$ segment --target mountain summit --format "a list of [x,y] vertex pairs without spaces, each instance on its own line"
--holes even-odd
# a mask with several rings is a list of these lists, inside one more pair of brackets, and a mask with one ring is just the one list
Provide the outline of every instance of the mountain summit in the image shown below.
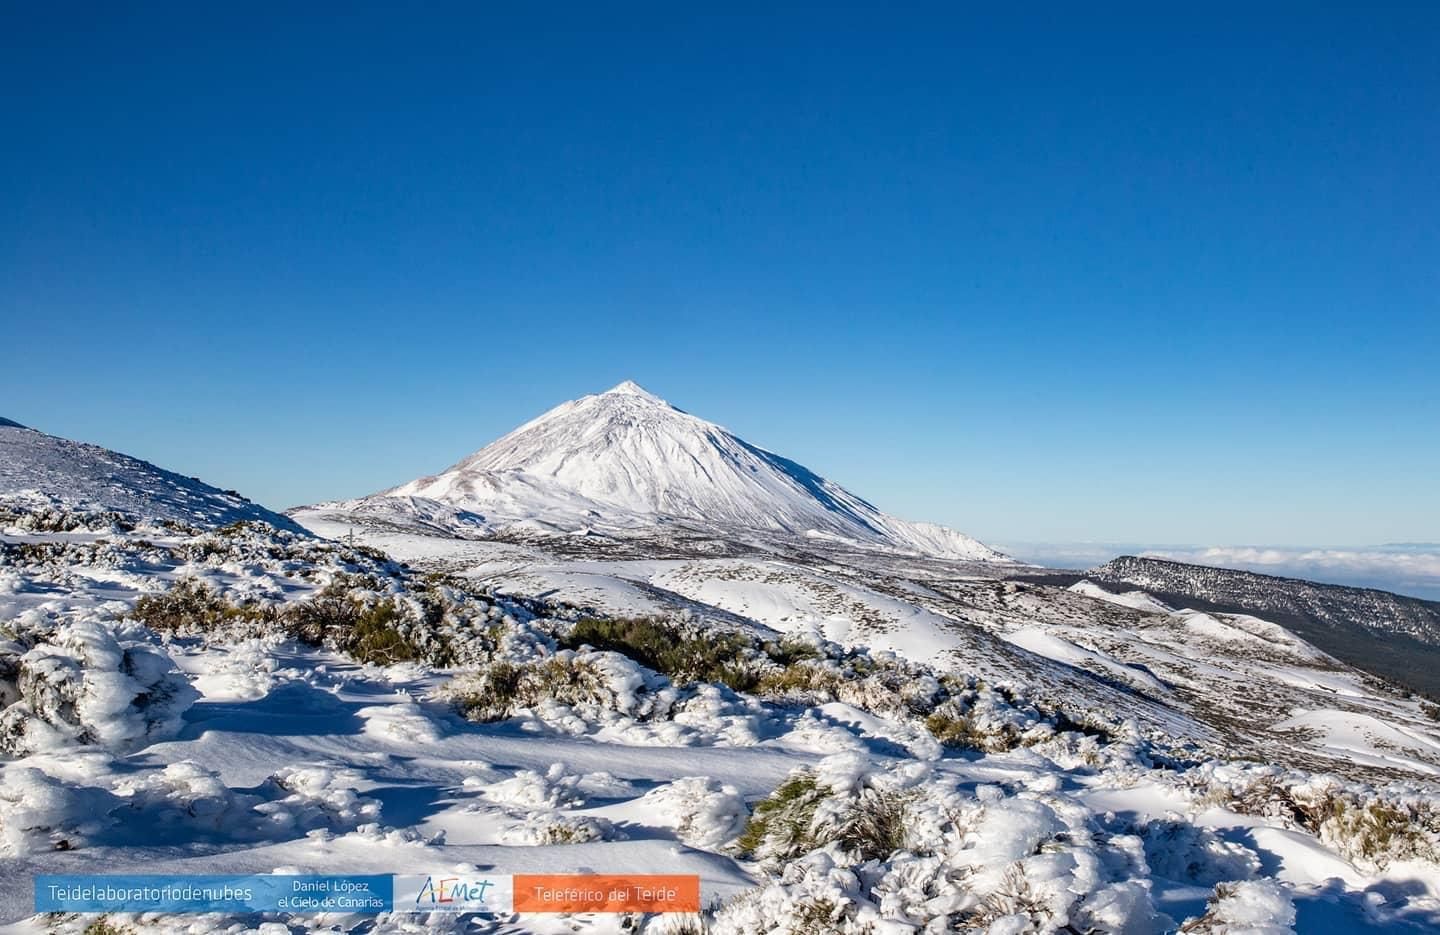
[[443,471],[358,500],[318,506],[309,509],[420,517],[430,524],[454,524],[496,533],[513,526],[551,533],[590,531],[631,534],[664,525],[701,530],[721,536],[745,532],[786,536],[818,537],[849,544],[962,560],[1005,561],[1004,556],[969,537],[943,526],[899,520],[796,462],[750,444],[720,426],[686,413],[629,380],[607,391],[563,403]]

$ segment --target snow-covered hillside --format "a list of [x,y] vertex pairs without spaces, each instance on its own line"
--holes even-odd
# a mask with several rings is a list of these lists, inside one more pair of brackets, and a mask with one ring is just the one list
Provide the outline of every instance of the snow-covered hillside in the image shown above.
[[[521,546],[472,541],[555,593],[590,577],[620,609],[648,597],[659,617],[610,623],[557,600],[511,600],[465,580],[408,568],[373,550],[243,523],[217,530],[146,524],[110,535],[0,529],[1,696],[0,764],[0,922],[21,933],[580,933],[847,935],[942,932],[1245,933],[1432,930],[1440,921],[1440,793],[1428,783],[1440,745],[1409,702],[1376,689],[1279,628],[1257,621],[1178,613],[1133,595],[1114,605],[1097,589],[1072,592],[989,580],[875,578],[753,561],[565,564],[521,567]],[[429,873],[434,871],[696,873],[708,911],[686,916],[322,914],[31,916],[31,873]],[[1253,684],[1267,667],[1298,690],[1265,744],[1190,705],[1212,683]],[[689,596],[691,613],[675,612],[666,595]]]
[[1005,556],[960,533],[942,526],[899,520],[799,464],[748,443],[719,426],[689,414],[627,381],[608,391],[561,404],[437,475],[421,478],[369,497],[292,511],[304,524],[387,523],[452,532],[464,536],[511,531],[565,534],[588,532],[623,535],[671,526],[728,534],[740,530],[772,535],[815,538],[860,547],[881,548],[957,560],[1006,562]]
[[[1011,563],[949,559],[888,538],[815,531],[818,515],[784,480],[814,476],[778,469],[754,491],[731,477],[715,504],[779,502],[807,521],[767,535],[740,511],[687,541],[641,524],[618,546],[604,536],[456,537],[479,503],[413,499],[408,521],[352,522],[355,538],[340,543],[254,521],[223,524],[203,508],[178,521],[160,468],[9,427],[43,453],[26,475],[39,491],[10,498],[0,516],[0,928],[29,935],[252,933],[642,933],[646,935],[926,935],[939,932],[1234,933],[1434,930],[1440,922],[1440,710],[1346,666],[1272,621],[1164,603],[1141,591],[1015,580]],[[47,873],[427,873],[683,872],[699,876],[705,911],[697,916],[470,914],[33,915],[31,875]],[[707,494],[699,478],[660,492],[642,480],[647,457],[674,476],[677,428],[657,436],[618,418],[611,441],[638,460],[603,459],[620,501]],[[661,405],[627,387],[598,404],[608,414]],[[840,516],[880,517],[816,477]],[[540,446],[526,463],[532,479],[567,474]],[[574,494],[598,504],[604,488]]]
[[52,436],[0,418],[0,511],[18,509],[34,517],[47,508],[58,515],[67,511],[107,511],[133,518],[166,519],[189,524],[217,526],[238,521],[259,520],[284,529],[299,530],[290,519],[254,504],[234,491],[223,491],[197,480],[101,447]]
[[1183,563],[1150,557],[1121,556],[1085,573],[1095,581],[1114,587],[1137,587],[1168,600],[1203,609],[1251,613],[1282,624],[1333,655],[1397,682],[1440,697],[1440,603],[1378,590],[1265,575],[1248,571]]

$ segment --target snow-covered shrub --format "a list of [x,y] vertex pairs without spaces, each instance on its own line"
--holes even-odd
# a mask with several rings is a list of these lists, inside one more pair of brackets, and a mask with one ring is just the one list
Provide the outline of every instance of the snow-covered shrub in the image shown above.
[[1143,841],[1146,860],[1153,874],[1172,880],[1213,886],[1219,882],[1250,879],[1260,871],[1261,863],[1256,852],[1240,844],[1225,841],[1210,831],[1176,817],[1170,819],[1145,822],[1137,831]]
[[1337,778],[1268,766],[1210,762],[1186,775],[1186,782],[1197,791],[1201,804],[1220,805],[1237,812],[1273,819],[1314,834],[1322,843],[1351,860],[1382,869],[1395,860],[1418,859],[1440,863],[1440,809],[1433,794],[1410,794],[1341,781]]
[[[991,687],[970,676],[938,675],[929,668],[885,652],[843,648],[815,637],[768,640],[740,631],[716,631],[689,619],[635,618],[605,619],[582,617],[574,621],[539,621],[563,647],[609,650],[686,688],[668,714],[680,716],[691,709],[690,698],[721,686],[768,705],[812,707],[837,701],[880,717],[925,729],[945,746],[994,752],[1042,744],[1059,756],[1097,766],[1105,757],[1100,748],[1116,740],[1117,726],[1088,712],[1072,713],[1027,702],[1008,686]],[[508,701],[527,663],[510,661],[495,669],[495,684],[481,686],[481,703],[471,708],[480,719],[499,719],[516,710]],[[493,699],[487,712],[484,697]]]
[[110,817],[132,825],[141,823],[182,835],[188,840],[210,838],[227,841],[283,839],[313,832],[350,832],[376,823],[381,810],[378,800],[357,793],[358,772],[321,766],[285,767],[268,778],[255,793],[239,792],[225,785],[218,775],[195,763],[182,760],[157,771],[145,772],[117,784]]
[[888,784],[875,784],[872,776],[847,773],[855,758],[842,755],[822,761],[820,773],[807,769],[796,770],[774,792],[758,803],[737,844],[741,851],[772,867],[831,844],[855,862],[885,859],[905,847],[909,832],[907,813],[913,794]]
[[426,745],[440,740],[442,735],[438,726],[421,705],[411,702],[375,705],[359,709],[355,715],[364,721],[364,732],[374,738],[405,745]]
[[905,848],[909,835],[907,820],[912,796],[906,792],[882,788],[863,788],[858,791],[853,802],[849,803],[833,817],[835,840],[845,851],[861,861],[887,859],[894,853]]
[[636,718],[664,715],[673,704],[674,694],[653,692],[642,671],[632,661],[616,653],[563,650],[552,655],[518,661],[500,659],[481,666],[451,681],[441,692],[468,720],[485,722],[505,719],[523,710],[532,710],[549,703],[591,712],[614,712]]
[[1335,797],[1329,800],[1329,813],[1321,820],[1314,832],[1321,842],[1354,861],[1369,863],[1382,869],[1394,860],[1421,859],[1435,862],[1440,861],[1435,832],[1440,831],[1440,817],[1429,804],[1393,802],[1382,799],[1361,800],[1345,797]]
[[503,833],[502,839],[506,844],[532,846],[588,843],[598,841],[616,840],[617,836],[613,823],[600,817],[548,812],[539,812],[530,815],[522,822]]
[[1292,899],[1281,883],[1266,880],[1217,884],[1204,914],[1186,921],[1179,930],[1190,935],[1288,935],[1292,932],[1296,916]]
[[70,850],[83,845],[87,839],[110,825],[108,813],[118,802],[107,790],[86,786],[80,786],[54,778],[36,768],[11,765],[0,776],[0,843],[7,854],[13,856],[48,850]]
[[225,626],[274,624],[279,616],[274,606],[261,604],[237,604],[226,599],[201,579],[193,577],[179,579],[168,591],[139,597],[132,612],[134,618],[156,632],[183,635],[209,635]]
[[315,830],[350,830],[376,821],[381,813],[379,800],[359,795],[355,787],[362,777],[355,771],[318,766],[285,767],[271,776],[261,788],[270,799],[254,807],[271,831],[292,829],[304,832]]
[[879,770],[866,754],[858,751],[827,757],[813,768],[792,774],[773,795],[759,804],[739,844],[769,872],[771,882],[726,904],[716,913],[715,932],[816,931],[856,932],[894,930],[1019,932],[1067,930],[1158,934],[1175,925],[1156,909],[1149,892],[1142,840],[1132,835],[1107,835],[1091,812],[1073,799],[1045,792],[1008,793],[997,786],[981,786],[970,794],[952,776],[915,761]]
[[623,618],[605,619],[586,617],[579,620],[562,636],[561,645],[571,648],[590,647],[594,649],[621,653],[645,667],[667,676],[678,684],[705,682],[723,684],[735,690],[748,690],[755,685],[757,678],[753,641],[742,634],[684,627],[655,618]]
[[185,712],[199,696],[163,651],[139,641],[120,642],[109,628],[99,623],[84,621],[65,625],[47,640],[26,651],[13,666],[16,676],[14,693],[19,698],[0,713],[0,751],[20,756],[70,743],[97,744],[120,752],[166,738],[177,732]]
[[861,880],[849,869],[838,865],[823,851],[791,866],[786,882],[775,882],[741,894],[723,905],[716,911],[710,930],[713,935],[876,935],[881,918],[877,909],[863,898]]
[[737,843],[740,850],[758,860],[776,863],[801,856],[829,842],[821,839],[815,825],[816,812],[830,791],[819,785],[813,773],[808,770],[798,770],[790,775],[778,788],[754,807],[753,813]]
[[64,533],[80,531],[118,533],[136,529],[136,518],[121,512],[109,510],[77,510],[57,499],[38,493],[28,492],[0,497],[0,529],[15,533]]
[[571,807],[584,803],[585,796],[580,790],[581,776],[565,770],[563,764],[554,763],[543,773],[530,770],[519,770],[511,778],[489,785],[485,791],[485,796],[495,802],[523,808],[535,808],[554,809]]
[[437,667],[479,663],[490,659],[506,628],[484,616],[492,608],[469,595],[431,580],[405,574],[385,582],[374,575],[339,574],[335,576],[310,599],[284,606],[281,618],[287,632],[303,642],[345,653],[364,663],[383,665],[413,660]]
[[[456,659],[449,633],[426,616],[419,596],[410,601],[379,593],[380,582],[372,576],[340,574],[309,599],[283,604],[255,601],[234,601],[197,577],[183,578],[166,592],[140,597],[131,615],[156,632],[185,636],[199,636],[216,643],[283,634],[314,646],[324,646],[347,654],[364,663],[384,665],[417,660],[439,666],[451,664]],[[225,540],[213,540],[222,547]]]
[[694,847],[710,850],[716,850],[739,835],[745,827],[749,812],[742,797],[734,787],[707,777],[685,777],[660,786],[645,794],[642,801],[648,806],[647,815],[654,820],[674,829],[680,840]]
[[764,672],[753,685],[754,693],[769,700],[785,703],[810,705],[828,702],[837,698],[844,678],[838,668],[818,660],[806,659]]
[[191,833],[198,832],[233,837],[245,837],[256,825],[256,808],[265,801],[259,796],[241,794],[226,786],[216,774],[193,762],[182,761],[167,765],[163,770],[140,773],[135,779],[120,782],[115,788],[125,811],[139,813],[128,817],[131,822],[140,821],[168,830],[184,827]]
[[925,718],[924,725],[945,747],[980,750],[986,752],[1002,752],[1052,739],[1057,733],[1053,715],[1048,722],[1038,710],[1017,706],[1013,695],[984,688],[957,689],[952,685],[947,699],[936,706]]

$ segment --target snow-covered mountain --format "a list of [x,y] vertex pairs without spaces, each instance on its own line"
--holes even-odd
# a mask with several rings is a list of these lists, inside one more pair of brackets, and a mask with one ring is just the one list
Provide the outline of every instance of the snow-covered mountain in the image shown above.
[[303,522],[344,516],[410,520],[465,536],[514,530],[561,534],[589,531],[621,536],[673,525],[722,535],[736,531],[808,538],[842,544],[965,561],[1009,562],[1005,556],[968,536],[940,525],[899,520],[796,462],[750,444],[720,426],[680,410],[628,380],[610,390],[561,404],[443,471],[364,498],[304,508],[294,513]]
[[135,458],[102,447],[49,435],[0,417],[0,499],[10,506],[21,505],[27,512],[47,508],[64,511],[111,511],[138,519],[175,521],[200,526],[218,526],[242,520],[257,520],[297,532],[299,527],[286,517],[255,504],[234,491],[226,491]]

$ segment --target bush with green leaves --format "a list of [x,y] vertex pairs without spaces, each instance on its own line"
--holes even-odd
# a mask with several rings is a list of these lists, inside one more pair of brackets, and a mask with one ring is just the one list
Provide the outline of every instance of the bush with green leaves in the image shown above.
[[735,845],[739,852],[773,867],[833,844],[853,862],[884,860],[905,848],[908,835],[907,814],[913,794],[909,791],[863,783],[853,787],[837,787],[827,783],[807,768],[792,773],[775,791],[755,805],[752,815]]
[[755,805],[752,815],[737,843],[740,853],[756,859],[777,862],[800,857],[828,843],[816,827],[816,815],[821,803],[832,793],[820,785],[812,772],[802,770],[795,772],[768,796]]
[[789,636],[769,640],[741,631],[719,631],[683,619],[585,617],[559,628],[555,638],[561,646],[616,652],[684,687],[710,682],[773,704],[809,707],[838,701],[889,719],[920,722],[944,747],[998,752],[1049,741],[1072,732],[1092,736],[1105,744],[1114,739],[1112,728],[1085,715],[1071,716],[1056,708],[1044,708],[1024,700],[1006,686],[989,686],[976,679],[948,675],[939,677],[926,667],[888,654],[843,649],[835,644]]
[[750,691],[758,681],[756,651],[753,641],[736,632],[691,631],[654,618],[619,618],[607,619],[587,617],[579,620],[561,639],[561,645],[570,648],[589,646],[597,650],[618,652],[682,685],[704,682],[723,684],[737,691]]
[[238,604],[227,599],[199,578],[182,578],[163,593],[141,596],[129,615],[154,631],[175,635],[200,635],[213,634],[220,629],[237,625],[275,623],[279,617],[277,609],[269,604]]
[[623,678],[615,679],[616,674],[599,655],[562,651],[556,654],[522,661],[496,660],[457,677],[445,686],[441,693],[468,720],[482,722],[503,720],[525,710],[534,709],[548,702],[564,705],[643,714],[644,710],[637,710]]
[[1198,793],[1200,804],[1219,805],[1239,813],[1274,819],[1306,831],[1349,860],[1383,869],[1393,861],[1415,859],[1440,863],[1440,813],[1429,796],[1409,793],[1403,785],[1377,789],[1332,777],[1282,769],[1274,766],[1209,763],[1187,775],[1187,784]]
[[438,665],[448,664],[453,656],[447,635],[436,626],[419,619],[419,613],[393,596],[381,597],[351,577],[341,576],[308,599],[287,604],[235,603],[199,578],[182,578],[166,592],[141,597],[129,615],[159,633],[222,640],[282,632],[306,644],[325,647],[347,654],[361,662],[380,665],[419,660]]

